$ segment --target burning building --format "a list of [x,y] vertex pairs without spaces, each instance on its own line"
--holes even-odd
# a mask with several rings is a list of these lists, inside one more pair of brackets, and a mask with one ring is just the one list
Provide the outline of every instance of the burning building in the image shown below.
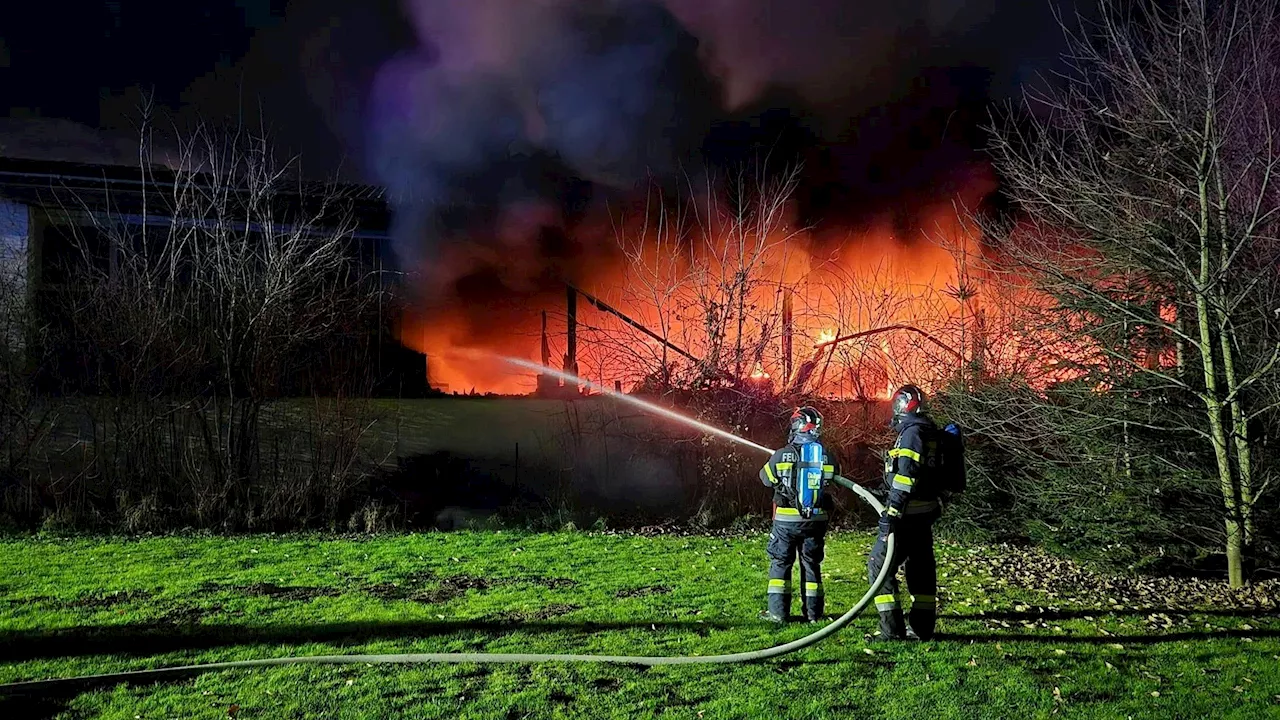
[[[881,397],[895,382],[939,378],[956,369],[962,354],[964,324],[973,332],[976,302],[949,294],[946,288],[959,286],[957,254],[974,253],[972,237],[954,220],[938,215],[938,236],[902,242],[887,228],[838,240],[792,230],[782,224],[747,233],[737,226],[710,232],[694,229],[646,232],[644,221],[619,237],[617,255],[583,271],[582,279],[561,279],[527,293],[481,299],[502,314],[501,333],[459,333],[468,313],[443,312],[405,332],[406,341],[433,356],[434,383],[500,393],[573,391],[552,378],[515,374],[495,356],[542,357],[542,363],[611,387],[684,387],[740,381],[775,390],[866,398]],[[475,356],[478,349],[496,357],[490,363]]]
[[[416,0],[406,3],[420,47],[381,66],[368,101],[370,166],[397,208],[393,237],[419,311],[400,330],[404,343],[429,355],[431,384],[454,392],[575,393],[558,381],[513,370],[500,356],[532,357],[611,387],[689,386],[740,381],[835,396],[879,397],[891,383],[944,377],[980,346],[988,311],[968,292],[964,257],[985,253],[977,233],[960,218],[990,199],[997,183],[978,150],[990,100],[1014,85],[1004,60],[989,53],[995,13],[958,13],[946,3],[913,4],[863,15],[849,32],[869,40],[859,51],[826,33],[845,22],[836,2],[784,10],[772,0],[735,4],[634,0],[485,0],[463,5]],[[796,47],[774,47],[789,62],[768,68],[740,39],[761,34],[760,45],[789,44],[766,29],[779,22],[828,51],[826,63]]]

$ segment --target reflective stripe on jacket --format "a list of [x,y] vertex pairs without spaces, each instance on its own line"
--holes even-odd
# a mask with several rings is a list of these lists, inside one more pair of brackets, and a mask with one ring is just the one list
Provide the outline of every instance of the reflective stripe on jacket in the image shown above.
[[916,416],[904,419],[894,446],[887,454],[885,472],[885,485],[888,492],[887,513],[894,516],[931,512],[939,508],[937,493],[929,473],[937,456],[936,442],[933,438],[937,431],[936,425],[929,418]]

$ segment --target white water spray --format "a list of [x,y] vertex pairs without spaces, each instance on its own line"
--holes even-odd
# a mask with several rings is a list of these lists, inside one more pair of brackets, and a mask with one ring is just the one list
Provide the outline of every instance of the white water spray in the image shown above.
[[531,361],[518,358],[499,356],[503,361],[513,365],[551,375],[567,382],[585,386],[623,402],[636,406],[646,411],[656,414],[716,436],[760,451],[772,456],[773,450],[721,429],[699,421],[667,408],[618,392],[596,383]]

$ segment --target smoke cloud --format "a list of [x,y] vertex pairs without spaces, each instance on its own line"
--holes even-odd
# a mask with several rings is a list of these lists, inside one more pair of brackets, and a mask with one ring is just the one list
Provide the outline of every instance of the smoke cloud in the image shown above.
[[778,0],[666,0],[675,13],[710,46],[713,66],[725,78],[730,106],[745,105],[771,85],[782,85],[794,88],[811,101],[824,102],[852,97],[893,84],[904,67],[919,66],[911,57],[939,43],[961,38],[992,16],[995,0],[921,0],[894,3],[817,0],[801,3]]
[[[886,194],[928,194],[929,185],[974,161],[972,131],[990,96],[1008,93],[1053,55],[1054,26],[1047,6],[989,0],[909,0],[892,4],[822,0],[404,0],[419,47],[382,66],[371,93],[367,160],[372,176],[389,187],[399,207],[399,251],[406,266],[416,269],[435,264],[440,245],[453,235],[488,227],[513,203],[539,203],[554,209],[585,197],[565,184],[586,181],[586,197],[631,188],[647,177],[696,172],[700,164],[744,160],[743,147],[767,150],[790,141],[790,154],[807,159],[809,169],[802,203],[821,214],[824,205],[855,213],[859,204],[883,206]],[[760,112],[783,107],[789,109],[781,124],[760,121]]]
[[[1006,94],[1057,58],[1060,35],[1048,2],[980,0],[904,0],[897,2],[853,0],[665,0],[675,13],[708,46],[712,66],[725,81],[731,107],[746,105],[772,85],[788,86],[826,110],[827,118],[837,124],[859,110],[888,101],[910,88],[911,81],[923,68],[969,66],[988,69],[996,95]],[[1066,3],[1087,11],[1093,0]]]
[[400,210],[399,246],[404,265],[415,270],[434,264],[441,243],[453,233],[484,234],[512,204],[541,204],[562,210],[579,195],[572,186],[586,183],[604,188],[630,188],[649,174],[669,175],[690,163],[720,104],[713,84],[703,72],[696,39],[663,6],[639,0],[481,0],[461,3],[418,1],[409,5],[421,48],[384,65],[373,90],[370,116],[372,173],[389,188]]

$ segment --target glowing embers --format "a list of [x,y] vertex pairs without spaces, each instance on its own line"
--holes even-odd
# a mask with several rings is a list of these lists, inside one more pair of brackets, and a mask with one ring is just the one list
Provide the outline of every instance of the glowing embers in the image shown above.
[[755,383],[762,385],[766,385],[770,384],[771,375],[765,371],[762,365],[757,364],[750,376],[750,380]]

